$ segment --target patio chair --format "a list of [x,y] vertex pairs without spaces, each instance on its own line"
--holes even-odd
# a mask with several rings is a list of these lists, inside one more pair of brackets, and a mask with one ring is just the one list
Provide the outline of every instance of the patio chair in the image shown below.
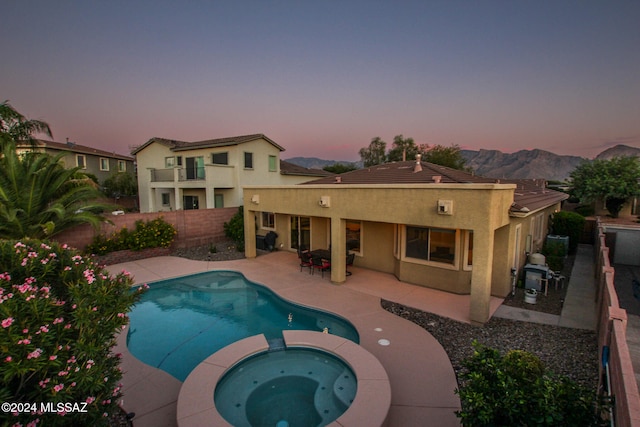
[[327,260],[323,258],[316,257],[312,257],[312,274],[314,274],[315,270],[320,270],[323,278],[324,272],[330,270],[331,266],[330,261]]
[[299,252],[300,268],[301,273],[303,269],[304,268],[308,268],[310,274],[312,271],[312,262],[311,255],[307,252]]
[[352,274],[348,269],[349,266],[353,266],[353,265],[355,258],[355,253],[349,253],[351,254],[347,255],[346,262],[346,266],[347,270],[346,271],[346,275],[349,276]]

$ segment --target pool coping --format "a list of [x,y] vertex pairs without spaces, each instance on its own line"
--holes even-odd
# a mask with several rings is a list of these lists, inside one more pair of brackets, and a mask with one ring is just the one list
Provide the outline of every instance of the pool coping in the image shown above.
[[[359,345],[345,338],[325,333],[302,330],[285,331],[283,335],[286,346],[320,349],[341,358],[351,367],[357,378],[357,391],[353,403],[339,418],[327,425],[333,427],[341,427],[365,425],[370,426],[384,426],[391,406],[391,386],[387,372],[375,356]],[[227,370],[245,358],[269,350],[269,345],[264,335],[260,334],[240,340],[227,346],[211,355],[197,366],[189,375],[181,387],[177,402],[177,422],[179,427],[199,427],[204,425],[231,426],[220,414],[215,407],[213,395],[217,383]]]

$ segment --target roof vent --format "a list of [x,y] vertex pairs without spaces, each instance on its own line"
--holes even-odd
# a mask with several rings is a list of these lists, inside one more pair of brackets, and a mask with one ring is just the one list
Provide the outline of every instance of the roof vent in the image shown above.
[[421,162],[421,154],[417,154],[416,157],[416,161],[413,172],[415,173],[420,172],[422,171]]
[[441,181],[442,177],[438,175],[434,176],[432,176],[433,182],[436,183],[441,183]]
[[342,182],[341,177],[342,176],[336,176],[335,179],[335,183],[340,183]]

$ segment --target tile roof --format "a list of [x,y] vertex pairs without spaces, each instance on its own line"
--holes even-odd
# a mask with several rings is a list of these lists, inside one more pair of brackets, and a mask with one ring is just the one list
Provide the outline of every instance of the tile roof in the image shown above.
[[193,149],[210,148],[216,147],[236,145],[261,139],[265,140],[281,151],[285,151],[285,149],[263,134],[252,134],[248,135],[244,135],[189,142],[156,137],[152,138],[144,144],[131,151],[134,155],[150,144],[156,142],[164,145],[168,147],[173,151],[184,151]]
[[567,194],[546,188],[546,180],[502,180],[482,177],[463,171],[425,162],[421,162],[411,161],[387,163],[327,177],[307,182],[300,185],[311,184],[333,184],[337,185],[350,184],[417,184],[438,183],[470,184],[487,183],[516,184],[517,188],[514,193],[514,202],[510,210],[513,215],[524,215],[549,206],[567,199]]
[[333,176],[334,174],[330,172],[321,169],[309,168],[303,167],[280,159],[280,168],[281,174],[286,175],[318,176],[317,177]]
[[38,147],[43,148],[47,148],[55,150],[72,152],[74,153],[87,154],[130,161],[134,161],[134,157],[119,154],[79,144],[72,142],[62,143],[53,141],[37,140]]

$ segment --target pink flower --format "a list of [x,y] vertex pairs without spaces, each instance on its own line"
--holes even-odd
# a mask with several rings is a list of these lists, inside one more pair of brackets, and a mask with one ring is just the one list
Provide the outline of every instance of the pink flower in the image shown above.
[[86,364],[86,369],[91,369],[91,367],[96,363],[91,359],[89,359]]
[[22,339],[17,342],[18,345],[22,344],[27,345],[31,343],[31,342],[29,338],[24,338],[26,339]]
[[8,356],[5,358],[5,362],[9,363],[10,362],[13,360],[11,356]]
[[42,349],[38,348],[37,349],[27,355],[27,359],[38,358],[42,353]]
[[63,317],[59,317],[53,320],[53,322],[54,326],[56,324],[62,323],[64,320],[64,318]]
[[58,376],[64,376],[68,375],[68,371],[60,371],[58,374]]
[[95,277],[94,271],[89,269],[85,269],[87,270],[84,270],[83,274],[89,284],[91,284],[96,280]]
[[52,361],[57,359],[57,355],[51,355],[50,357],[49,355],[49,360]]
[[64,384],[59,384],[55,386],[54,385],[54,390],[57,392],[61,391],[64,387]]
[[125,318],[126,315],[123,313],[119,313],[118,312],[117,317],[121,318]]
[[7,272],[3,272],[5,273],[0,273],[0,280],[11,281],[11,277],[9,273]]
[[2,321],[2,327],[4,328],[8,328],[14,322],[14,318],[12,317],[8,317]]
[[85,401],[88,404],[90,404],[94,402],[95,401],[95,397],[91,396],[89,397],[87,397]]

